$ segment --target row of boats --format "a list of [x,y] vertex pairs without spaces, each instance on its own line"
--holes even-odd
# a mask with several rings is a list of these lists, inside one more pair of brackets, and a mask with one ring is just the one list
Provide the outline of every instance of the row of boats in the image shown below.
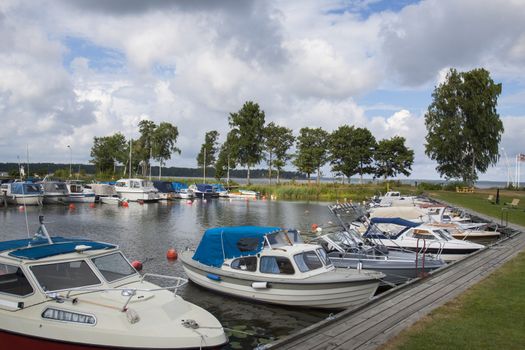
[[[3,343],[22,348],[84,349],[94,347],[129,349],[175,349],[220,347],[228,340],[220,321],[207,311],[181,298],[177,292],[188,280],[180,277],[140,274],[115,245],[78,238],[50,237],[40,216],[41,227],[33,238],[0,242],[0,337]],[[374,216],[378,207],[366,209],[348,203],[328,206],[336,221],[320,227],[312,227],[314,233],[304,237],[295,229],[271,226],[244,226],[211,228],[206,230],[197,248],[189,248],[180,254],[182,265],[188,279],[205,288],[221,293],[254,301],[310,308],[341,309],[363,304],[372,298],[381,284],[396,285],[438,269],[484,247],[466,239],[456,239],[444,229],[434,226],[437,222],[424,222],[422,217],[418,221],[399,217],[389,218]],[[446,224],[460,222],[463,230],[470,225],[480,230],[481,225],[450,215],[450,220]],[[148,278],[164,278],[174,282],[168,287],[159,287]]]
[[138,178],[126,179],[121,179],[115,182],[95,183],[88,184],[77,180],[64,181],[45,178],[41,181],[6,181],[0,185],[0,197],[3,197],[8,204],[21,205],[35,205],[65,203],[93,203],[97,201],[108,204],[118,204],[129,201],[152,202],[168,200],[202,198],[206,199],[219,197],[238,198],[256,198],[260,195],[256,192],[247,190],[229,191],[221,184],[194,184],[189,186],[180,182],[160,181],[150,181]]

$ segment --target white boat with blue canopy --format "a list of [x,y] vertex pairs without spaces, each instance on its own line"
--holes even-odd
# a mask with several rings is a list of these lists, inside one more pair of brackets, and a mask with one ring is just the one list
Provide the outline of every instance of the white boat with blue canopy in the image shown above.
[[20,205],[43,205],[43,193],[42,189],[40,185],[32,182],[26,181],[15,181],[17,182],[5,183],[0,186],[0,194],[3,194],[9,204]]
[[[149,274],[141,275],[135,270],[116,245],[82,238],[50,237],[42,223],[39,232],[32,238],[0,242],[0,344],[8,344],[11,349],[163,349],[216,348],[228,342],[224,330],[218,320],[207,311],[182,299],[176,292],[188,281],[180,277]],[[170,286],[162,287],[147,281],[152,278],[169,280]]]
[[285,305],[331,309],[341,309],[361,304],[367,301],[374,295],[379,283],[379,279],[385,277],[381,272],[335,268],[321,246],[304,243],[298,231],[278,227],[238,226],[213,228],[206,231],[197,249],[184,251],[180,256],[184,269],[190,280],[203,287],[219,292],[256,301]]

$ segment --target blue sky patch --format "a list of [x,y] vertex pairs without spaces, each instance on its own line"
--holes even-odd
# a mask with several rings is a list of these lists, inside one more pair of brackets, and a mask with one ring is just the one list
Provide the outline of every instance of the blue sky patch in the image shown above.
[[331,9],[326,12],[328,14],[334,14],[355,13],[366,19],[373,14],[383,12],[385,11],[398,12],[406,6],[420,2],[420,0],[376,0],[378,1],[370,0],[349,0],[345,1],[341,1],[341,6],[336,8]]
[[69,50],[63,57],[63,63],[66,69],[71,70],[71,62],[76,58],[82,57],[87,59],[89,63],[89,68],[97,71],[109,73],[123,70],[126,62],[126,58],[124,54],[117,50],[105,47],[99,46],[86,39],[78,37],[69,36],[63,39],[63,42]]

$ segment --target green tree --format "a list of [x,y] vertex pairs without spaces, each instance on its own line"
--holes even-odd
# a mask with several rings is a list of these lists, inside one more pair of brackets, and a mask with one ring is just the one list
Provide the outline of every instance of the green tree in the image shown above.
[[152,152],[153,158],[159,162],[159,180],[161,176],[162,166],[167,160],[171,159],[171,154],[176,153],[180,154],[181,150],[175,146],[178,138],[179,133],[178,128],[174,125],[170,123],[166,122],[161,122],[158,127],[154,129],[152,137]]
[[330,135],[330,163],[332,166],[332,171],[345,176],[350,180],[351,176],[356,174],[360,174],[360,179],[362,184],[363,174],[369,174],[373,173],[374,169],[372,165],[373,161],[374,150],[376,145],[376,140],[369,130],[365,128],[355,128],[354,126],[342,125]]
[[317,170],[317,182],[320,183],[320,169],[328,160],[328,145],[329,133],[321,128],[312,128],[307,127],[301,128],[298,138],[297,136],[296,144],[297,152],[293,163],[299,171],[307,174],[308,181],[310,184],[310,175]]
[[374,157],[376,165],[375,168],[375,177],[383,177],[385,180],[389,177],[394,177],[400,174],[407,176],[409,176],[411,172],[411,167],[414,161],[414,151],[405,146],[405,137],[396,136],[390,139],[384,139],[378,142],[375,152]]
[[134,148],[133,156],[139,160],[142,167],[142,176],[147,176],[147,171],[150,166],[150,160],[153,155],[154,133],[157,127],[157,126],[153,121],[147,120],[141,120],[138,125],[139,127],[139,131],[141,135],[136,146],[136,154]]
[[482,68],[472,70],[468,72],[457,72],[454,68],[449,71],[444,82],[436,87],[432,95],[433,99],[425,116],[425,123],[427,130],[425,153],[433,160],[438,162],[437,171],[446,178],[460,178],[468,184],[473,184],[478,177],[477,172],[485,173],[489,166],[495,164],[499,157],[498,148],[504,128],[496,109],[498,97],[502,90],[502,85],[494,83],[488,71]]
[[236,143],[237,137],[235,131],[231,130],[228,134],[225,142],[221,145],[220,149],[215,166],[216,170],[215,172],[215,176],[217,180],[221,180],[225,176],[227,176],[229,184],[229,170],[236,167],[237,152]]
[[250,168],[261,162],[263,155],[263,150],[265,114],[260,108],[258,104],[248,100],[237,113],[230,113],[229,120],[229,125],[235,133],[231,134],[235,137],[235,146],[237,150],[237,160],[240,165],[247,167],[247,175],[248,185],[250,182]]
[[272,165],[277,169],[277,182],[279,182],[279,178],[280,172],[287,162],[292,156],[287,152],[293,144],[295,140],[291,129],[277,125],[271,121],[265,128],[265,144],[266,158],[269,168],[269,181],[271,185],[272,173]]
[[204,166],[207,167],[214,165],[216,158],[216,154],[218,150],[218,144],[217,140],[219,136],[219,132],[213,130],[205,133],[205,140],[201,147],[200,151],[196,159],[198,167]]
[[90,156],[93,158],[89,161],[94,165],[98,172],[110,172],[114,167],[114,158],[112,157],[110,144],[109,137],[94,137],[93,145],[90,152]]

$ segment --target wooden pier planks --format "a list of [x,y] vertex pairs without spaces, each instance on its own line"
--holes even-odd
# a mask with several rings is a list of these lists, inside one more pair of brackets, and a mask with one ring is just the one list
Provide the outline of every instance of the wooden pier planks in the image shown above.
[[[525,234],[519,233],[498,244],[476,253],[437,272],[427,279],[418,280],[403,287],[384,294],[365,305],[352,310],[347,310],[338,314],[331,320],[322,321],[286,338],[268,345],[267,349],[374,349],[431,311],[457,296],[471,286],[484,278],[525,248]],[[515,230],[525,231],[523,227],[512,225]]]

